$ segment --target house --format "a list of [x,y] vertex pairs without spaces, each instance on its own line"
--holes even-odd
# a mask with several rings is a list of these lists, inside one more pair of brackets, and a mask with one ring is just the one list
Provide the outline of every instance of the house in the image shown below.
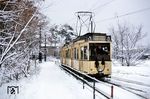
[[[49,56],[53,56],[59,58],[60,54],[59,55],[60,51],[60,47],[58,46],[46,45],[46,55]],[[45,52],[45,46],[41,46],[42,53],[44,54]]]

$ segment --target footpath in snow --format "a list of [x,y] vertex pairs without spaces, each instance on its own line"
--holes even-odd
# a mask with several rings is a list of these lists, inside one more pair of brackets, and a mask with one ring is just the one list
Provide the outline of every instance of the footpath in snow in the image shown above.
[[[59,68],[55,63],[56,62],[46,62],[39,65],[41,66],[41,70],[39,74],[34,76],[33,77],[24,79],[18,82],[9,83],[4,85],[1,87],[0,88],[0,99],[92,99],[92,92],[88,90],[83,90],[82,88],[82,84],[78,81],[72,77],[67,77],[70,75],[64,74],[66,73]],[[19,86],[19,94],[13,95],[7,94],[7,86],[11,86],[11,85],[15,86]]]

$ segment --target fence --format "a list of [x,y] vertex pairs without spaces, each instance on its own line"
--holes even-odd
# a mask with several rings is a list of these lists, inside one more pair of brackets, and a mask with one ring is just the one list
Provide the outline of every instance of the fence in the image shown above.
[[[62,65],[64,66],[60,65],[61,69],[62,68],[71,74],[81,80],[79,81],[82,81],[83,85],[83,90],[84,88],[84,84],[85,84],[92,88],[93,90],[93,99],[97,98],[95,96],[95,94],[96,92],[100,94],[106,98],[109,99],[113,99],[113,85],[106,85],[106,83],[100,81],[95,78],[92,77],[86,74],[76,70],[67,66]],[[96,87],[95,86],[96,82],[101,83],[105,85],[110,87],[111,92],[112,93],[108,94],[105,92],[101,90],[100,90]],[[90,82],[85,79],[89,79],[92,80],[93,84],[89,83]]]

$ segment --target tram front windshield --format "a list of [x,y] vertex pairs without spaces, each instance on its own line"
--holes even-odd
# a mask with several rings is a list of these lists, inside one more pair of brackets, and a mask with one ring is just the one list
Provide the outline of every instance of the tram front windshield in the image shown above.
[[110,43],[90,43],[89,46],[89,60],[94,61],[96,60],[101,61],[103,59],[106,61],[110,61]]

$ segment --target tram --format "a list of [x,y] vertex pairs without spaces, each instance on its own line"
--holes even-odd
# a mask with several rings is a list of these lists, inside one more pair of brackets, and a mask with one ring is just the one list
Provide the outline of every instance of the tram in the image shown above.
[[111,57],[112,53],[111,48],[111,36],[106,34],[107,33],[87,33],[83,35],[78,37],[71,42],[66,43],[61,49],[61,64],[64,66],[66,66],[81,72],[88,74],[88,75],[97,76],[97,75],[101,77],[110,77],[111,73],[112,63]]

